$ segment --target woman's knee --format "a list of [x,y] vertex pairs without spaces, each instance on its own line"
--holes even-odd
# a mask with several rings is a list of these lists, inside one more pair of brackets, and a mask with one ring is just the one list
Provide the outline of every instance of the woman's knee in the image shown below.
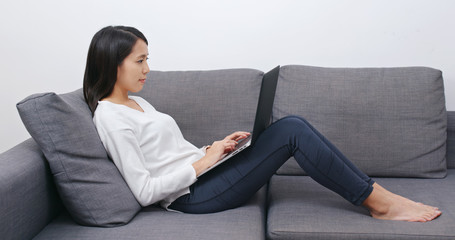
[[312,128],[308,122],[303,118],[299,116],[290,115],[280,119],[274,123],[279,130],[278,132],[287,136],[293,136],[298,133],[305,132],[312,132]]
[[309,127],[310,124],[304,118],[300,116],[294,115],[289,115],[278,120],[276,123],[281,122],[281,124],[288,126],[303,127]]
[[308,121],[303,117],[298,115],[288,115],[288,116],[281,118],[284,119],[292,119],[298,121],[300,121],[308,125],[309,125]]

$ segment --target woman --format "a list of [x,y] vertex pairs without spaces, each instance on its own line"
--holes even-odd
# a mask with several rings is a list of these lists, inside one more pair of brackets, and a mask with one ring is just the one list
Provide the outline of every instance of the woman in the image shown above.
[[258,138],[256,143],[198,179],[199,174],[217,162],[226,153],[232,151],[239,140],[247,137],[249,133],[239,131],[200,149],[185,140],[173,118],[158,111],[144,99],[138,96],[129,96],[127,91],[136,92],[141,90],[146,81],[146,74],[150,71],[147,63],[148,55],[148,42],[144,35],[135,28],[122,26],[108,26],[96,33],[92,40],[89,48],[83,88],[85,100],[92,112],[95,125],[105,148],[138,201],[143,207],[156,203],[169,210],[191,213],[209,213],[234,208],[244,203],[262,187],[276,171],[289,157],[294,156],[301,167],[317,182],[335,192],[353,204],[366,206],[374,218],[382,219],[425,222],[433,220],[441,214],[438,208],[418,203],[389,192],[359,170],[332,144],[304,119],[296,116],[289,116],[272,123]]

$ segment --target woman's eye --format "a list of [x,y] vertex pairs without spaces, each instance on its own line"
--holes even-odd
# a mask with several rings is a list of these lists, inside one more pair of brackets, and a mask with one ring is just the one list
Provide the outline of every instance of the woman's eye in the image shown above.
[[[137,62],[139,63],[143,63],[144,60],[142,59]],[[146,60],[150,59],[148,58],[147,56]]]

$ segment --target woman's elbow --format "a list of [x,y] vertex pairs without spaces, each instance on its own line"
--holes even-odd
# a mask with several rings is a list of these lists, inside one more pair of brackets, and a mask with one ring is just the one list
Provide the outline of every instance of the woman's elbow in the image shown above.
[[150,201],[151,200],[149,200],[144,197],[140,196],[136,196],[137,203],[138,202],[141,206],[142,207],[146,207],[152,204]]

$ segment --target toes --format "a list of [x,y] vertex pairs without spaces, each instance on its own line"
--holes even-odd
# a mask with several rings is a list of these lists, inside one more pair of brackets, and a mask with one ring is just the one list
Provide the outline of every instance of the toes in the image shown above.
[[431,221],[434,217],[433,214],[426,214],[423,218],[427,221]]
[[427,220],[425,218],[421,217],[417,217],[408,221],[413,222],[427,222]]
[[440,217],[439,216],[443,213],[441,211],[437,210],[434,218]]
[[441,211],[435,210],[437,211],[430,212],[424,215],[424,218],[428,220],[429,221],[430,221],[438,217],[441,213]]

